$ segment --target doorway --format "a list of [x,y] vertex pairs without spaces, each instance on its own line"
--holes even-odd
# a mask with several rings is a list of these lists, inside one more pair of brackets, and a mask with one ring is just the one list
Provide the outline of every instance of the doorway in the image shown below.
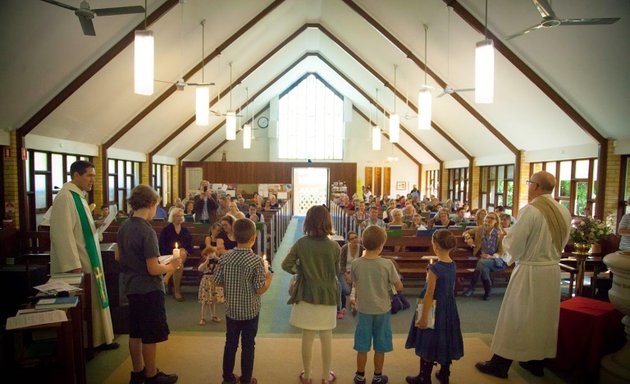
[[293,205],[294,215],[299,216],[304,216],[310,207],[314,205],[318,205],[329,204],[329,168],[317,167],[294,167],[292,173],[292,182],[294,190]]

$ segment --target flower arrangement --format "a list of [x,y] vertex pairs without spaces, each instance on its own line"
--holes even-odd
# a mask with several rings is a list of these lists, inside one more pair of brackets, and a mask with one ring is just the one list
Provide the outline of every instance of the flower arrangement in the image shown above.
[[611,229],[601,220],[588,217],[577,217],[572,222],[572,226],[570,234],[570,237],[573,243],[583,243],[592,244],[597,242],[607,235],[611,233]]

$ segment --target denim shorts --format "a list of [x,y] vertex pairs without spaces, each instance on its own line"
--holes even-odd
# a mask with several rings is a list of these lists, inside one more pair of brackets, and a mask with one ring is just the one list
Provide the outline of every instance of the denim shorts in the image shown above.
[[370,352],[373,339],[374,351],[384,353],[393,351],[391,323],[391,315],[389,311],[382,314],[364,314],[359,312],[358,317],[358,321],[355,332],[354,343],[354,349],[359,352]]

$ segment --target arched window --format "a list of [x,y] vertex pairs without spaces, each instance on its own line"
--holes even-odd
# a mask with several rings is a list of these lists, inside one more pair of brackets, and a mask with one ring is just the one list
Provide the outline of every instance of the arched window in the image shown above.
[[318,76],[310,74],[291,88],[279,98],[278,159],[306,159],[339,160],[343,159],[344,126],[343,111],[343,100],[341,96],[322,81]]

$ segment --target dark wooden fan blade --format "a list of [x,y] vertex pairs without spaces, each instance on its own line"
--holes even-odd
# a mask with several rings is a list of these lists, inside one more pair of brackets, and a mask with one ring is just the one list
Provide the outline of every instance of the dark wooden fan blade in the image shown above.
[[78,16],[84,34],[90,36],[95,36],[95,31],[92,19],[86,17],[80,16]]
[[78,9],[78,8],[56,1],[52,0],[42,0],[42,1],[68,9],[74,11]]
[[96,15],[101,16],[106,16],[126,14],[142,13],[146,12],[145,11],[144,7],[140,6],[128,6],[124,7],[115,7],[111,8],[93,9],[92,10]]

